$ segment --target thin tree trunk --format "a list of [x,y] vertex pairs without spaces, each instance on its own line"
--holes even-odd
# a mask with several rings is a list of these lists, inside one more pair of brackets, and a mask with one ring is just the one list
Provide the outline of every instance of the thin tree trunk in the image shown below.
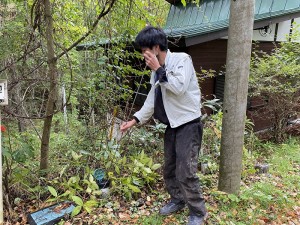
[[67,108],[66,93],[65,87],[63,83],[62,87],[62,91],[63,105],[64,119],[66,131],[66,134],[69,134],[68,121]]
[[255,0],[239,1],[235,0],[231,0],[229,27],[228,49],[227,53],[226,72],[225,79],[224,100],[221,145],[219,185],[219,190],[229,193],[238,193],[240,188],[244,135],[246,112],[248,89],[248,79],[249,75],[253,32],[254,10]]
[[[22,99],[20,95],[20,91],[21,87],[20,85],[17,85],[15,89],[15,100],[17,104],[17,105],[21,106],[22,103]],[[17,118],[18,124],[18,128],[19,132],[24,132],[25,130],[25,122],[23,118]],[[16,112],[17,114],[21,114],[21,110],[18,106],[18,108],[16,108]]]
[[44,120],[43,132],[42,136],[41,145],[41,150],[40,169],[45,176],[47,174],[46,170],[48,169],[49,145],[50,135],[53,115],[57,99],[58,91],[57,84],[58,80],[57,65],[57,60],[55,56],[54,50],[53,27],[53,20],[51,11],[51,7],[50,0],[44,0],[44,7],[46,27],[47,56],[48,70],[48,77],[50,81],[49,95],[46,107],[46,116],[47,116]]

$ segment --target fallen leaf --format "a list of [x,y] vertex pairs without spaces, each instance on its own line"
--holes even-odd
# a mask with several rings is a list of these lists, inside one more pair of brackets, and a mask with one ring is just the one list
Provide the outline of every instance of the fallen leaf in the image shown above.
[[119,213],[118,215],[121,221],[122,219],[122,221],[125,220],[130,220],[130,215],[126,213]]

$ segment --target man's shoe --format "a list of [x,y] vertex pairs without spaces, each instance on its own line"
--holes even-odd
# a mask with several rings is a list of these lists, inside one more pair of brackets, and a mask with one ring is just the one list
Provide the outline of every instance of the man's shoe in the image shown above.
[[191,215],[189,216],[189,220],[187,225],[203,225],[207,217],[207,213],[205,216],[201,216]]
[[170,202],[160,209],[160,214],[165,216],[177,212],[181,210],[185,207],[185,203],[183,202],[175,203],[171,201]]

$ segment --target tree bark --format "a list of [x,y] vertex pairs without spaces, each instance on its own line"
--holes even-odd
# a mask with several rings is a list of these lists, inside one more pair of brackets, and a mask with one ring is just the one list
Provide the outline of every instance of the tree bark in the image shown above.
[[246,112],[248,89],[248,83],[249,75],[253,33],[254,11],[255,0],[249,0],[245,1],[237,0],[231,0],[229,27],[229,32],[227,56],[225,82],[222,129],[219,182],[218,189],[228,193],[238,193],[240,188],[244,135]]
[[58,94],[57,81],[58,83],[57,63],[57,59],[55,56],[54,46],[53,29],[53,21],[51,9],[51,5],[50,0],[44,0],[43,2],[44,6],[45,20],[46,27],[46,31],[45,36],[46,34],[47,50],[48,78],[50,81],[49,94],[46,107],[46,118],[44,119],[44,123],[41,144],[41,150],[40,169],[43,175],[47,175],[48,164],[49,150],[50,134],[52,122],[53,115],[55,108],[56,103]]

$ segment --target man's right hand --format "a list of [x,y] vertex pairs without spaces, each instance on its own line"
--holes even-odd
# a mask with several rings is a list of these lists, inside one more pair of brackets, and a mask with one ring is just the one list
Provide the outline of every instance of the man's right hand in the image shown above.
[[125,132],[130,128],[132,127],[136,124],[136,120],[134,118],[133,120],[126,122],[122,123],[121,127],[120,128],[121,132]]

